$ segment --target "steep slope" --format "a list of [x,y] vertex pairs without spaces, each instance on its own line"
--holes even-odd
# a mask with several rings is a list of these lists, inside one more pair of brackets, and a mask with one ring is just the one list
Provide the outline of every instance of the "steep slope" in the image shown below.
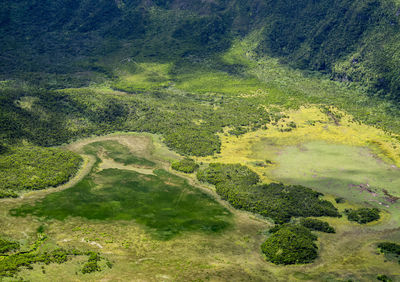
[[[333,79],[346,82],[353,81],[359,82],[371,92],[395,100],[399,99],[400,83],[397,78],[399,74],[400,42],[399,24],[400,8],[397,2],[390,0],[329,0],[317,1],[305,0],[297,1],[287,0],[273,1],[269,0],[245,1],[191,1],[183,0],[159,1],[122,0],[108,1],[80,0],[58,1],[7,1],[0,7],[0,33],[3,39],[0,44],[1,55],[0,72],[4,78],[17,77],[27,78],[22,73],[36,73],[28,77],[36,83],[46,79],[42,72],[59,75],[74,73],[75,83],[82,84],[111,74],[107,70],[96,66],[96,60],[129,46],[130,55],[163,59],[173,57],[174,59],[195,54],[208,55],[212,52],[219,52],[229,47],[232,38],[250,33],[254,29],[263,29],[259,54],[276,56],[296,68],[315,70],[330,74]],[[71,78],[67,76],[61,84],[70,85]]]

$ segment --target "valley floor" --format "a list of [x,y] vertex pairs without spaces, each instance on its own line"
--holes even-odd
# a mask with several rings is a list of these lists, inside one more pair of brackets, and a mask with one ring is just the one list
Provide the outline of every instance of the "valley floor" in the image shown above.
[[[260,245],[265,240],[267,231],[272,225],[269,220],[231,208],[214,193],[213,188],[200,184],[193,175],[186,176],[178,172],[179,177],[175,179],[169,167],[170,161],[178,159],[178,155],[168,150],[159,140],[159,136],[147,134],[116,134],[86,139],[64,146],[69,150],[83,155],[85,161],[78,175],[68,183],[62,186],[41,191],[31,192],[18,199],[1,200],[0,222],[7,236],[23,241],[30,239],[42,225],[50,239],[45,245],[56,245],[66,248],[74,247],[97,251],[113,263],[113,268],[90,274],[79,273],[80,259],[74,259],[63,265],[53,264],[45,266],[45,275],[39,265],[34,265],[33,270],[22,270],[17,276],[26,280],[55,281],[101,280],[124,281],[186,281],[190,280],[233,281],[291,281],[298,280],[321,281],[371,281],[379,274],[387,274],[394,278],[399,277],[398,263],[389,261],[377,251],[375,244],[383,240],[400,240],[400,232],[396,225],[399,203],[393,204],[385,213],[379,222],[362,226],[348,221],[344,218],[323,218],[336,228],[337,234],[319,234],[319,258],[312,264],[289,266],[277,266],[266,261],[261,252]],[[54,196],[77,186],[90,172],[94,177],[97,186],[91,188],[93,192],[105,185],[98,181],[106,171],[114,171],[112,175],[117,175],[119,171],[131,171],[138,178],[150,177],[156,173],[156,168],[170,172],[169,181],[164,180],[164,186],[185,185],[179,178],[184,177],[187,182],[209,195],[212,203],[216,199],[227,211],[223,218],[229,224],[218,232],[180,231],[166,240],[155,237],[154,229],[144,220],[127,220],[109,217],[102,219],[84,215],[60,217],[44,211],[40,217],[40,201],[50,204],[58,199]],[[242,137],[223,137],[223,149],[216,158],[198,158],[198,162],[231,162],[234,150],[234,161],[249,165],[268,181],[279,180],[290,182],[284,175],[285,169],[293,169],[285,156],[295,156],[296,160],[303,163],[302,170],[317,169],[311,165],[315,159],[312,154],[342,154],[347,155],[352,150],[360,156],[360,162],[376,160],[378,154],[367,154],[358,147],[330,147],[324,143],[300,143],[298,137],[302,131],[299,121],[293,117],[300,127],[282,136],[282,140],[271,137],[274,133],[269,130],[251,133]],[[144,158],[155,163],[154,168],[134,164],[126,165],[111,159],[109,152],[99,151],[97,156],[86,154],[84,147],[101,142],[116,142],[128,148],[131,153],[139,158]],[[336,190],[326,195],[326,199],[334,202],[334,196],[340,195],[347,200],[344,204],[335,204],[340,210],[365,204],[363,198],[356,202],[352,195]],[[33,207],[30,213],[17,217],[11,215],[10,210],[18,210],[18,206]],[[270,159],[272,168],[257,166],[256,161]],[[299,168],[294,175],[301,182],[308,177]],[[330,166],[318,165],[320,175],[330,170]],[[321,137],[313,133],[306,141]],[[387,165],[382,161],[378,161],[384,172]],[[302,156],[305,152],[311,154],[311,160]],[[153,214],[160,207],[154,206]],[[360,191],[358,195],[364,196],[365,192]],[[400,173],[393,170],[394,177]],[[344,181],[338,176],[337,181]],[[333,167],[339,164],[330,163]],[[346,129],[352,131],[351,126]],[[76,201],[71,198],[65,200]],[[393,194],[396,189],[390,190]]]

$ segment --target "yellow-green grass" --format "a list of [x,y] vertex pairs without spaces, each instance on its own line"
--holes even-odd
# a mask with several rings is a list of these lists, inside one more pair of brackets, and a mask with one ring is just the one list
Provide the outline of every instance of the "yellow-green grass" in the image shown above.
[[[240,137],[232,136],[227,133],[221,134],[222,144],[221,153],[213,157],[197,158],[197,162],[216,162],[245,164],[258,173],[264,182],[273,182],[280,181],[290,184],[301,184],[308,186],[324,193],[343,197],[352,202],[365,205],[376,206],[391,213],[390,223],[386,222],[382,227],[392,227],[399,218],[399,202],[391,203],[384,193],[383,188],[392,196],[399,197],[400,161],[400,145],[396,137],[376,128],[354,122],[351,116],[332,108],[328,114],[322,112],[320,108],[316,106],[311,107],[302,107],[298,110],[282,111],[287,117],[276,123],[271,123],[266,130],[260,130],[248,133]],[[334,122],[331,112],[341,115],[340,121]],[[297,128],[291,128],[287,125],[294,122]]]
[[158,89],[165,88],[171,83],[171,77],[169,73],[172,67],[171,63],[162,64],[160,63],[139,63],[131,62],[132,68],[130,69],[125,66],[125,69],[117,72],[119,79],[115,82],[111,84],[112,88],[129,92],[136,92],[153,91]]
[[247,94],[266,87],[266,86],[255,78],[247,77],[242,77],[231,75],[225,72],[221,72],[193,71],[195,72],[179,75],[174,86],[176,88],[184,91],[198,93],[208,93],[231,94],[239,95],[240,94]]

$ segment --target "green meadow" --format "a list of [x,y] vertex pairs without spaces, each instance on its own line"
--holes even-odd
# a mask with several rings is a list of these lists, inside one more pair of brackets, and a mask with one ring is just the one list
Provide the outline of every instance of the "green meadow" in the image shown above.
[[394,197],[399,197],[398,187],[400,186],[400,170],[397,166],[386,163],[374,155],[372,151],[367,148],[321,142],[312,142],[294,146],[290,146],[282,150],[278,155],[276,160],[279,164],[277,168],[273,171],[273,175],[278,179],[284,182],[300,184],[305,186],[314,188],[318,191],[328,194],[343,197],[352,202],[363,204],[367,203],[372,206],[383,208],[395,212],[400,208],[400,203],[394,200],[390,200],[390,194]]

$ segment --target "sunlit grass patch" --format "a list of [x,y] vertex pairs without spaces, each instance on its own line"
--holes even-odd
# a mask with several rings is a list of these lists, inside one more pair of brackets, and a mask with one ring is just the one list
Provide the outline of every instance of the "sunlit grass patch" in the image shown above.
[[111,84],[112,88],[129,92],[140,92],[156,90],[168,87],[171,82],[171,76],[169,73],[172,67],[171,63],[162,64],[160,63],[138,63],[132,62],[128,64],[131,66],[126,68],[120,72],[118,80]]
[[250,93],[256,91],[265,87],[265,85],[256,79],[249,77],[241,77],[235,76],[224,72],[208,71],[198,71],[194,70],[192,73],[188,73],[179,75],[175,84],[176,88],[189,92],[198,93],[211,93],[234,94],[245,94]]

